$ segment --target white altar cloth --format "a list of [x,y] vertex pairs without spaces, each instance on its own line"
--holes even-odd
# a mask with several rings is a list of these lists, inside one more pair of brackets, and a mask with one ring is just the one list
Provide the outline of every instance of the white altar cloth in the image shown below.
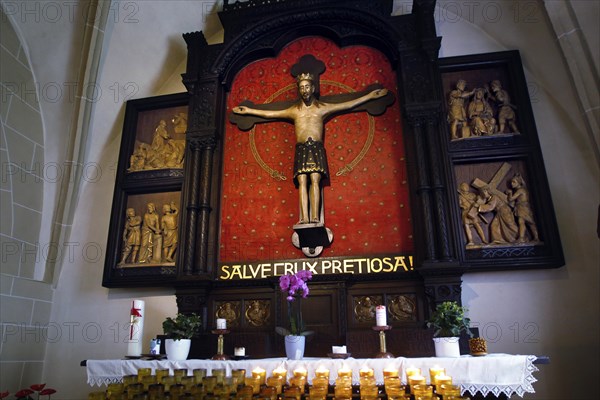
[[213,369],[224,368],[229,376],[234,369],[245,369],[247,376],[251,376],[252,369],[259,367],[266,370],[269,377],[274,369],[281,367],[287,370],[289,378],[295,369],[302,367],[308,371],[308,382],[310,383],[316,369],[323,367],[330,370],[330,383],[334,383],[337,376],[337,370],[344,366],[353,370],[353,384],[359,384],[359,370],[365,367],[373,368],[377,384],[383,384],[383,370],[387,368],[398,369],[403,382],[406,383],[405,370],[410,367],[420,368],[423,376],[429,378],[429,368],[435,366],[443,367],[456,385],[460,385],[462,393],[468,392],[474,395],[478,392],[485,396],[490,393],[497,395],[504,394],[508,397],[514,394],[521,396],[525,393],[534,393],[533,383],[537,381],[532,374],[539,369],[533,364],[537,357],[530,355],[490,354],[482,357],[462,356],[458,358],[406,358],[402,357],[390,359],[353,359],[305,358],[301,360],[289,360],[285,358],[250,359],[237,361],[231,360],[193,360],[179,361],[157,360],[86,360],[88,383],[93,386],[122,381],[124,375],[137,374],[137,368],[153,368],[153,374],[156,369],[170,369],[172,374],[174,369],[187,368],[190,376],[195,368],[206,368],[209,375]]

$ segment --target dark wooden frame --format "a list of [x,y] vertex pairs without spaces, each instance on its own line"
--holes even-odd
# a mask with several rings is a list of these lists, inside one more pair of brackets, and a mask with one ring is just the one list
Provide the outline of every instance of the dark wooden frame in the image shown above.
[[[306,356],[323,356],[330,346],[348,343],[372,343],[361,348],[357,355],[366,356],[377,351],[377,335],[365,322],[357,323],[351,314],[353,297],[365,294],[379,296],[386,302],[390,295],[414,294],[417,307],[415,318],[405,321],[391,321],[392,330],[388,332],[388,350],[396,355],[432,356],[431,332],[424,329],[425,321],[435,304],[448,300],[461,301],[461,277],[466,271],[557,267],[564,263],[535,127],[518,53],[512,52],[462,57],[440,60],[438,56],[441,38],[436,36],[434,18],[435,0],[414,0],[412,14],[391,17],[393,0],[291,0],[281,1],[252,0],[231,4],[227,1],[219,15],[225,31],[223,44],[209,45],[201,32],[183,34],[188,47],[187,70],[182,76],[188,93],[173,96],[178,102],[189,96],[189,113],[186,150],[185,173],[182,177],[154,177],[139,183],[127,181],[123,169],[133,144],[127,134],[135,122],[135,110],[141,107],[162,107],[167,103],[149,99],[132,102],[126,119],[111,221],[109,242],[103,285],[109,287],[168,286],[175,287],[179,312],[200,312],[206,321],[202,338],[193,346],[191,357],[206,358],[214,354],[217,339],[210,332],[215,322],[215,307],[222,302],[233,301],[243,303],[253,299],[269,299],[271,307],[269,325],[249,329],[232,328],[225,341],[226,353],[236,346],[255,345],[247,351],[254,357],[282,356],[283,342],[272,329],[286,324],[285,298],[278,289],[276,278],[252,280],[216,281],[219,248],[221,164],[225,126],[227,120],[226,97],[236,73],[253,61],[274,56],[291,41],[304,36],[322,36],[341,46],[366,45],[378,49],[386,56],[396,74],[406,152],[415,247],[414,270],[403,274],[373,275],[319,275],[309,285],[317,296],[305,300],[306,308],[328,304],[314,325],[306,315],[308,328],[317,330]],[[527,257],[515,256],[490,260],[465,252],[456,189],[457,183],[456,170],[462,165],[493,162],[500,160],[517,160],[526,166],[527,174],[538,182],[532,195],[536,202],[535,208],[545,220],[543,230],[548,240],[545,253]],[[527,134],[516,138],[495,138],[482,148],[471,148],[467,143],[450,143],[443,73],[502,67],[510,79],[512,95],[522,109]],[[120,233],[127,193],[150,193],[175,188],[181,189],[180,241],[175,272],[167,276],[153,274],[133,278],[115,275],[117,251],[114,232]]]
[[[128,205],[128,201],[131,196],[141,196],[151,202],[154,195],[161,195],[170,192],[179,193],[178,203],[180,208],[179,227],[183,224],[184,210],[181,210],[183,202],[182,194],[184,178],[184,169],[161,169],[132,172],[127,171],[130,165],[130,157],[134,150],[141,113],[160,111],[172,108],[188,106],[189,97],[187,93],[175,94],[142,99],[131,100],[127,102],[120,149],[109,231],[103,279],[103,286],[110,287],[144,287],[171,284],[176,280],[177,272],[176,266],[160,267],[153,266],[149,267],[140,266],[120,268],[118,264],[121,255],[122,239],[122,233],[125,221],[125,211]],[[157,211],[160,215],[161,207],[157,204]],[[179,249],[175,259],[179,258]]]
[[[554,268],[564,265],[564,258],[541,151],[530,99],[519,52],[515,50],[502,52],[445,58],[439,60],[444,97],[448,99],[448,92],[457,77],[467,80],[467,91],[495,79],[501,78],[503,88],[509,92],[511,103],[516,106],[517,123],[520,133],[516,135],[494,135],[462,140],[451,140],[448,125],[446,123],[446,147],[453,172],[454,188],[457,188],[461,180],[460,170],[467,166],[474,167],[488,163],[506,162],[513,167],[510,175],[517,171],[521,171],[526,178],[529,199],[542,243],[535,245],[510,245],[478,249],[467,249],[463,237],[463,231],[457,194],[451,198],[455,231],[459,233],[458,248],[458,257],[462,265],[468,266],[470,271],[484,271],[535,268]],[[499,191],[504,191],[507,187],[501,187]]]

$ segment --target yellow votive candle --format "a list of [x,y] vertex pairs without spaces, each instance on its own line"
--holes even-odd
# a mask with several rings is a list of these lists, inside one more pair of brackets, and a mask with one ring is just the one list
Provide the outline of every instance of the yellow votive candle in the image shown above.
[[442,367],[438,366],[434,366],[429,369],[430,377],[430,381],[432,385],[435,385],[436,383],[436,379],[434,378],[438,375],[445,375],[445,369]]
[[[436,388],[441,388],[441,385],[451,385],[452,383],[452,378],[449,376],[444,374],[440,374],[435,376],[436,381],[435,386],[436,384]],[[439,393],[442,394],[444,393]]]
[[373,369],[370,368],[365,366],[359,370],[359,375],[361,378],[372,377],[374,376],[374,372]]
[[352,376],[352,370],[346,366],[345,365],[337,371],[338,375],[338,377],[346,377],[351,378]]
[[261,379],[260,380],[260,384],[265,384],[266,382],[266,371],[263,369],[259,367],[257,367],[252,370],[252,377]]
[[294,377],[304,377],[306,380],[308,372],[305,368],[302,367],[295,369],[293,372]]
[[409,377],[413,375],[421,375],[421,371],[420,368],[412,367],[408,367],[405,372],[406,376],[406,381],[408,385],[409,383]]
[[399,370],[395,368],[391,367],[388,367],[384,369],[383,372],[384,379],[390,377],[399,377]]
[[287,384],[287,370],[282,367],[279,367],[272,371],[272,376],[275,377],[281,377],[283,386],[284,385]]
[[322,366],[321,366],[316,370],[315,371],[315,377],[318,378],[323,378],[327,379],[328,382],[329,380],[329,370],[326,368]]

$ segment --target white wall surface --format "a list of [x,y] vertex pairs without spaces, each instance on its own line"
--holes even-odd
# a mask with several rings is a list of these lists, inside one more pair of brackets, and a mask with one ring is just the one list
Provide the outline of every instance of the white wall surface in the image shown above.
[[[486,1],[481,0],[470,17],[466,2],[441,1],[437,21],[438,35],[443,36],[441,57],[517,49],[521,51],[567,264],[561,269],[469,274],[464,277],[463,301],[489,341],[490,352],[549,355],[552,364],[540,366],[535,387],[537,394],[525,398],[550,399],[589,399],[588,391],[570,392],[573,381],[595,383],[598,377],[600,252],[595,228],[600,199],[598,167],[579,116],[575,94],[541,2]],[[99,85],[105,89],[118,82],[121,96],[115,99],[110,89],[96,104],[87,162],[98,162],[102,172],[100,180],[83,184],[71,232],[71,240],[105,249],[114,185],[114,177],[124,113],[125,84],[133,83],[137,86],[136,98],[184,91],[177,75],[185,69],[185,45],[179,33],[199,30],[209,3],[197,1],[140,1],[134,24],[117,21],[108,26]],[[78,366],[81,360],[99,358],[121,358],[126,350],[124,325],[128,320],[130,301],[135,298],[146,300],[146,313],[144,343],[161,330],[162,319],[176,313],[175,298],[171,289],[106,289],[101,286],[104,254],[77,253],[74,259],[65,259],[54,294],[50,322],[57,333],[47,345],[44,373],[45,382],[60,391],[52,399],[84,399],[92,389],[86,385],[85,368]],[[526,16],[515,17],[516,9],[523,11],[524,3],[529,3]],[[491,13],[497,5],[502,11],[500,18]],[[405,2],[398,1],[395,9],[403,7]],[[482,14],[485,5],[491,14]]]

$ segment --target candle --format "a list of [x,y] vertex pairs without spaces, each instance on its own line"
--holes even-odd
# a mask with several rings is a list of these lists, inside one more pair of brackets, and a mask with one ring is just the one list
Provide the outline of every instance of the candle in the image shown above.
[[387,322],[386,307],[382,305],[378,305],[376,308],[376,325],[379,326],[387,326]]
[[[441,388],[441,385],[451,385],[452,383],[452,378],[449,376],[444,374],[440,374],[435,376],[436,381],[435,384],[437,389]],[[444,393],[439,393],[442,394]]]
[[421,372],[420,368],[412,367],[408,367],[405,372],[406,376],[406,381],[408,385],[409,383],[409,377],[413,375],[420,375],[421,373]]
[[374,376],[374,372],[373,369],[370,368],[365,366],[359,370],[359,374],[360,378],[372,377]]
[[302,367],[296,368],[293,372],[294,377],[302,377],[307,378],[307,375],[308,373],[306,369]]
[[319,378],[323,378],[327,379],[328,382],[329,380],[329,370],[326,368],[322,366],[319,366],[315,372],[315,377]]
[[413,374],[408,377],[408,383],[410,386],[410,390],[411,394],[414,394],[413,387],[416,385],[426,385],[426,378],[422,376],[419,374]]
[[141,356],[142,352],[142,343],[144,319],[145,312],[144,310],[145,302],[142,300],[133,300],[129,313],[130,317],[129,333],[127,343],[128,343],[127,352],[127,356]]
[[430,381],[432,385],[435,385],[436,383],[436,376],[441,374],[445,374],[445,369],[442,367],[435,365],[429,369],[430,375]]
[[387,367],[383,370],[383,374],[384,378],[391,377],[399,377],[399,370],[393,367]]
[[216,321],[216,329],[223,330],[227,329],[227,320],[222,318],[218,318]]
[[282,381],[282,383],[284,386],[287,382],[287,370],[280,366],[281,367],[279,367],[272,371],[272,376],[277,377],[281,377]]
[[260,384],[265,384],[266,382],[266,370],[263,369],[259,367],[257,367],[252,370],[252,377],[255,378],[259,378],[260,380]]
[[346,377],[351,378],[352,376],[352,370],[347,367],[348,366],[343,365],[337,372],[338,372],[338,377]]
[[242,357],[245,356],[245,347],[235,347],[234,350],[234,356]]

